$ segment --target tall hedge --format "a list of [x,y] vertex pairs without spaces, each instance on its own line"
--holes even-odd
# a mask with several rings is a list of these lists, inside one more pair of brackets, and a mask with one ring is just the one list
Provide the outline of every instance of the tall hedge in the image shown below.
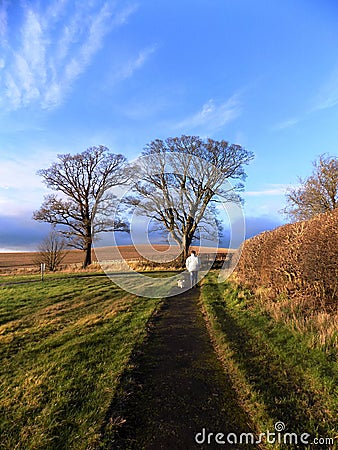
[[282,226],[272,231],[260,234],[244,242],[243,250],[235,272],[240,283],[252,289],[265,288],[270,297],[276,297],[282,294],[292,297],[302,298],[319,302],[324,306],[336,308],[338,303],[338,211],[337,209],[332,212],[321,214],[310,220]]

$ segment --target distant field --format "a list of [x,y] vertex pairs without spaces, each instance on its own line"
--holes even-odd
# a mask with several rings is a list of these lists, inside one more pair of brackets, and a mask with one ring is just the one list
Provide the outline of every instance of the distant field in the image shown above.
[[0,417],[1,449],[36,450],[72,449],[76,450],[92,448],[99,438],[101,428],[106,419],[106,415],[118,385],[119,378],[129,362],[131,351],[145,339],[148,319],[161,303],[160,299],[139,298],[122,290],[105,277],[75,277],[69,276],[62,279],[49,279],[42,283],[33,283],[0,287]]
[[[11,252],[5,253],[0,253],[0,268],[11,268],[29,266],[33,266],[37,265],[34,261],[36,257],[36,252],[17,252],[9,253]],[[66,251],[68,252],[63,262],[65,264],[72,264],[81,262],[83,255],[82,251],[75,250]]]
[[[96,250],[100,260],[106,259],[109,260],[120,260],[124,259],[129,260],[133,260],[145,258],[151,258],[155,255],[158,259],[162,258],[169,258],[175,254],[175,251],[169,250],[167,245],[156,245],[152,246],[148,245],[140,245],[136,248],[131,245],[126,245],[126,246],[98,248]],[[35,262],[36,256],[36,252],[14,252],[12,253],[0,253],[0,269],[26,267],[36,267],[37,263]],[[65,258],[62,262],[63,265],[80,264],[83,260],[83,252],[79,250],[68,250]],[[199,253],[226,253],[228,249],[219,249],[204,247],[198,248]],[[97,256],[94,249],[92,255],[93,261],[97,261]]]

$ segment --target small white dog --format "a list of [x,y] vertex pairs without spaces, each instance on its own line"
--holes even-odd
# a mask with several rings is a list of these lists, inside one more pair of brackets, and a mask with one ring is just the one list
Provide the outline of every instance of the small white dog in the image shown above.
[[184,279],[181,279],[177,280],[177,286],[180,288],[184,288],[185,286],[185,281]]

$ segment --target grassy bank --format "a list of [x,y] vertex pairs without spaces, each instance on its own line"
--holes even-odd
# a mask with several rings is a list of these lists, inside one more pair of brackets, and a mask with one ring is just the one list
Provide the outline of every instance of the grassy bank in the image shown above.
[[105,416],[115,392],[120,376],[128,364],[132,350],[145,338],[147,321],[162,300],[138,298],[123,291],[105,277],[77,278],[70,277],[60,280],[49,279],[44,282],[0,287],[0,436],[0,449],[87,449],[96,443],[105,420]]
[[[311,436],[309,443],[315,438],[335,437],[337,433],[338,399],[338,366],[336,355],[319,348],[310,348],[307,336],[297,332],[281,322],[276,321],[265,311],[259,307],[249,293],[227,283],[217,284],[217,274],[212,271],[204,281],[202,288],[202,302],[218,352],[237,392],[243,408],[249,413],[260,432],[274,431],[275,422],[282,421],[286,427],[285,432],[302,434],[308,432]],[[297,448],[287,445],[274,443],[271,448]],[[323,443],[319,448],[335,448]]]

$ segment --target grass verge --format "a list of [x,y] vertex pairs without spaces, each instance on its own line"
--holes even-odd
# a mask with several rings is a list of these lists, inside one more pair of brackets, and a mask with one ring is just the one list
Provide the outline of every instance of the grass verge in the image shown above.
[[[212,336],[225,369],[229,374],[243,408],[249,413],[260,432],[275,431],[274,425],[281,420],[286,426],[285,433],[295,433],[299,436],[303,433],[310,434],[309,443],[318,439],[333,438],[337,437],[338,398],[338,366],[336,358],[322,350],[308,348],[308,338],[275,320],[256,305],[249,293],[239,289],[229,283],[217,283],[217,273],[211,271],[203,282],[201,298]],[[275,449],[299,448],[288,441],[284,445],[283,440],[270,446]],[[316,448],[336,448],[327,441],[323,442],[323,446],[317,444]],[[301,448],[314,448],[310,444]]]
[[0,425],[0,449],[54,449],[89,449],[98,442],[107,411],[118,385],[119,379],[126,368],[133,350],[145,339],[148,320],[161,303],[160,299],[139,298],[122,290],[104,276],[87,278],[65,278],[61,280],[49,279],[42,283],[33,283],[0,287],[0,414],[2,419]]

